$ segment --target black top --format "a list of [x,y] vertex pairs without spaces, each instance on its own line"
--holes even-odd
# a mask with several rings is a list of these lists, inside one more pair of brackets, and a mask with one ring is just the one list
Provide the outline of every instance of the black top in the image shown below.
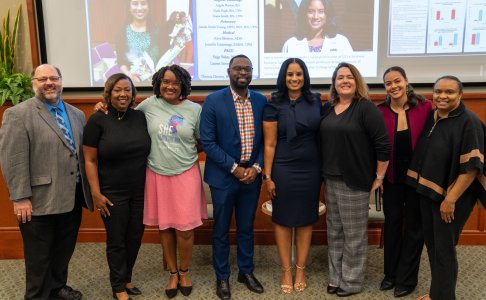
[[[436,201],[442,201],[448,191],[452,186],[460,174],[464,174],[473,169],[479,170],[479,179],[484,181],[483,167],[484,155],[484,126],[476,115],[467,109],[461,101],[459,107],[449,113],[447,118],[437,119],[437,111],[428,119],[413,155],[405,182],[415,188],[419,194]],[[470,188],[477,187],[481,185],[473,184]],[[480,189],[484,191],[484,186]]]
[[151,141],[147,131],[147,126],[144,112],[128,109],[125,114],[119,113],[113,108],[109,108],[109,114],[107,116],[100,112],[94,113],[88,121],[84,129],[83,144],[98,149],[98,170],[100,189],[107,188],[117,188],[130,186],[144,184],[147,158],[150,151]]
[[397,131],[395,135],[394,156],[395,160],[394,161],[393,166],[388,166],[394,168],[394,183],[401,183],[405,180],[406,174],[409,164],[411,157],[411,140],[409,128],[405,130]]
[[[322,176],[325,177],[337,170],[328,169],[329,159],[333,159],[337,165],[338,170],[347,186],[356,189],[366,191],[370,191],[376,172],[377,161],[389,161],[391,145],[382,115],[374,103],[368,100],[353,100],[349,107],[336,118],[334,108],[327,103],[323,108],[323,115],[320,126],[322,169]],[[331,154],[330,149],[335,149]]]

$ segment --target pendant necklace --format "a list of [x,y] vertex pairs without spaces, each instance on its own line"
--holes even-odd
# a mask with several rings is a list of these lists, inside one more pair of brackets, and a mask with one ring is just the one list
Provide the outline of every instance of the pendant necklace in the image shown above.
[[120,113],[121,112],[117,111],[117,119],[120,121],[123,119],[126,114],[127,111],[123,112],[123,113],[120,117]]

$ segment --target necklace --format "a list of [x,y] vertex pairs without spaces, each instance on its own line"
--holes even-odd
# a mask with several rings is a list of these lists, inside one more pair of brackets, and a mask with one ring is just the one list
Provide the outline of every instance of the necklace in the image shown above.
[[123,112],[123,113],[120,117],[120,113],[121,112],[117,111],[117,118],[119,121],[123,119],[126,114],[127,111]]

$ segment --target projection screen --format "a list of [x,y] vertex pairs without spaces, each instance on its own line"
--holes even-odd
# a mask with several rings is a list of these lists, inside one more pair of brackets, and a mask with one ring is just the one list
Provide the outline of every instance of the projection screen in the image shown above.
[[[395,64],[405,68],[411,83],[432,83],[439,75],[450,74],[458,76],[464,81],[475,83],[486,82],[486,2],[482,0],[360,0],[309,1],[323,3],[323,10],[311,8],[304,0],[64,0],[37,0],[36,5],[41,33],[42,61],[57,65],[63,72],[64,87],[80,88],[102,86],[109,75],[122,71],[132,75],[138,86],[149,86],[153,72],[167,64],[179,64],[188,70],[193,77],[193,86],[219,86],[228,84],[227,69],[230,57],[239,54],[246,54],[253,63],[253,85],[273,85],[282,61],[289,57],[301,57],[308,66],[313,84],[328,84],[334,68],[339,62],[346,61],[355,64],[370,83],[381,83],[383,70]],[[321,26],[326,34],[316,47],[307,33],[312,26]]]

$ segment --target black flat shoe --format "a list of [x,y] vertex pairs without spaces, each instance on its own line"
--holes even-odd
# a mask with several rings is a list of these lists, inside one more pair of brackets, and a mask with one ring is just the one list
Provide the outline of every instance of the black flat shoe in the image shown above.
[[239,273],[238,276],[238,282],[243,283],[244,283],[249,290],[256,293],[262,293],[264,292],[264,288],[261,284],[252,273],[247,274],[243,274]]
[[216,287],[216,293],[218,297],[219,298],[223,300],[227,300],[231,299],[231,295],[229,281],[227,280],[217,280]]
[[134,288],[125,288],[126,291],[128,295],[140,295],[142,294],[141,290],[136,287],[132,287]]
[[330,294],[336,294],[336,293],[339,288],[339,287],[334,286],[330,285],[328,285],[327,288],[327,293]]
[[394,292],[394,297],[396,297],[397,298],[406,296],[410,294],[414,291],[415,287],[406,287],[396,286]]
[[192,285],[190,286],[182,286],[182,277],[185,276],[189,276],[188,270],[187,269],[185,270],[180,269],[179,272],[179,289],[184,296],[188,296],[191,294],[192,290]]
[[[172,298],[174,298],[177,294],[179,286],[179,284],[177,284],[176,288],[169,289],[165,289],[165,293],[169,299]],[[174,276],[178,276],[179,273],[177,271],[175,272],[168,272],[170,273],[170,277]]]
[[358,293],[355,292],[348,292],[340,288],[338,288],[336,294],[339,297],[347,297]]
[[384,278],[381,283],[379,289],[382,291],[389,290],[393,288],[394,288],[395,284],[394,282],[386,278]]

